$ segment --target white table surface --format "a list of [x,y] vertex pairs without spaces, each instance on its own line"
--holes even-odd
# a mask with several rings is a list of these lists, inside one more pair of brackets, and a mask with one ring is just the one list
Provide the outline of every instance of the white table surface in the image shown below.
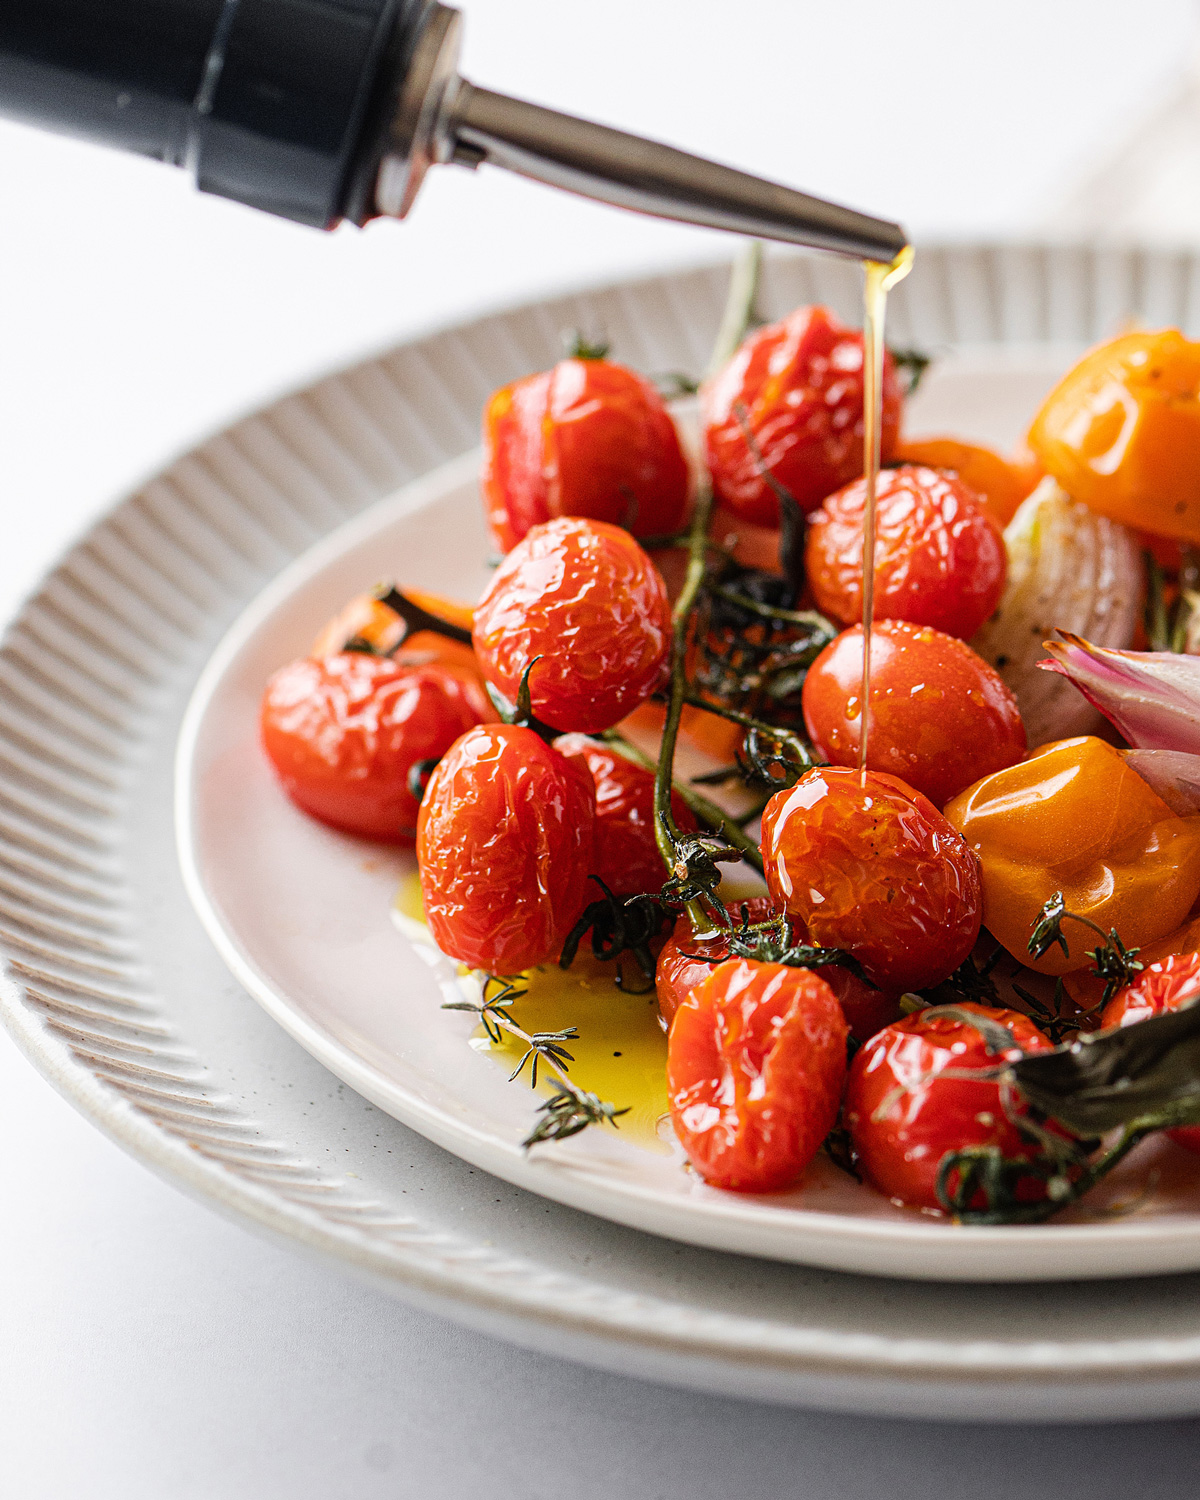
[[[0,1036],[0,1496],[44,1500],[338,1500],[342,1497],[680,1497],[1012,1497],[1164,1500],[1190,1492],[1198,1423],[1091,1429],[973,1429],[796,1413],[652,1387],[518,1351],[401,1305],[229,1223],[152,1177],[79,1118]],[[619,215],[491,173],[439,172],[409,222],[321,236],[191,193],[179,173],[0,124],[0,481],[5,529],[0,555],[0,607],[7,614],[68,540],[134,481],[201,436],[277,392],[420,329],[552,287],[721,254],[719,237]],[[1103,167],[1173,99],[1198,39],[1194,10],[1182,0],[1011,0],[1002,8],[939,0],[815,4],[810,0],[610,0],[604,7],[552,0],[476,0],[468,6],[466,70],[477,81],[640,130],[900,219],[919,235],[1033,235],[1056,223],[1063,203],[1081,223],[1080,182],[1114,183]],[[1188,179],[1135,227],[1176,237],[1200,223],[1200,180]]]

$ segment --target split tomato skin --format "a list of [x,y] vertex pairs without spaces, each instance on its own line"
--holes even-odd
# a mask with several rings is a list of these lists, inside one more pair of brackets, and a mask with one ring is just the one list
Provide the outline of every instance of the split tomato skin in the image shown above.
[[883,989],[897,993],[925,988],[946,978],[971,953],[981,925],[982,895],[978,861],[957,832],[925,797],[893,776],[869,770],[862,781],[855,770],[831,766],[809,769],[792,788],[775,794],[761,818],[764,874],[772,899],[795,920],[812,944],[845,949],[858,959],[869,979]]
[[[855,1053],[847,1084],[843,1114],[863,1173],[879,1191],[912,1207],[938,1209],[936,1183],[942,1159],[949,1153],[975,1145],[997,1146],[1005,1156],[1017,1160],[1031,1156],[1035,1149],[1008,1117],[997,1081],[949,1076],[945,1073],[981,1072],[1029,1053],[1050,1050],[1051,1044],[1026,1016],[1010,1010],[989,1009],[967,1001],[953,1007],[957,1013],[975,1013],[1009,1029],[1014,1045],[998,1054],[989,1051],[982,1032],[968,1022],[936,1007],[884,1028]],[[1044,1185],[1030,1177],[1027,1190],[1030,1199],[1044,1195]]]
[[[1100,1029],[1110,1030],[1177,1010],[1200,997],[1200,953],[1174,954],[1149,965],[1133,981],[1115,994],[1101,1013]],[[1200,1155],[1200,1126],[1182,1126],[1167,1132],[1170,1139],[1192,1153]]]
[[534,528],[502,561],[474,614],[473,641],[484,677],[506,698],[515,702],[523,672],[538,657],[529,677],[533,713],[542,723],[564,732],[596,733],[612,727],[651,695],[665,679],[672,622],[664,584],[649,557],[627,531],[607,523],[575,518],[562,518]]
[[608,359],[570,358],[543,372],[498,389],[486,403],[483,422],[484,460],[482,486],[489,527],[497,551],[508,552],[535,526],[560,516],[582,516],[628,527],[636,536],[668,535],[680,530],[686,518],[689,498],[688,467],[673,420],[655,387],[639,373]]
[[[580,757],[594,780],[596,798],[592,874],[598,876],[616,897],[658,892],[668,877],[655,837],[654,801],[655,773],[600,743],[581,735],[565,735],[555,741],[555,748],[566,757]],[[675,791],[670,799],[674,821],[683,833],[695,832],[698,826],[692,811]]]
[[439,759],[465,731],[496,716],[476,674],[444,663],[413,666],[368,654],[347,652],[292,662],[273,675],[265,691],[259,716],[262,744],[289,798],[308,814],[338,829],[384,842],[409,842],[415,836],[419,804],[409,785],[409,773],[419,762]]
[[735,958],[718,966],[681,1004],[671,1025],[668,1044],[667,1081],[673,1127],[695,1170],[711,1185],[736,1191],[765,1193],[785,1188],[798,1181],[836,1121],[846,1069],[847,1024],[832,990],[816,972]]
[[[887,619],[873,627],[871,641],[871,686],[868,767],[900,778],[940,808],[979,779],[1023,760],[1028,745],[1017,702],[997,672],[963,641],[928,627]],[[863,726],[861,695],[864,632],[861,624],[844,631],[818,656],[806,676],[802,699],[805,723],[814,748],[835,766],[857,767]]]
[[478,727],[459,738],[433,771],[421,804],[416,849],[426,921],[440,950],[470,966],[498,975],[511,975],[558,958],[565,938],[586,904],[592,855],[595,795],[591,777],[581,762],[564,757],[528,728],[494,723]]
[[[701,392],[705,447],[716,499],[744,521],[767,528],[780,525],[780,502],[763,469],[796,500],[802,511],[809,512],[829,494],[863,473],[863,334],[842,324],[825,306],[806,306],[748,336],[730,361]],[[903,397],[890,353],[884,355],[882,453],[887,463],[898,440]]]
[[[875,620],[898,619],[928,626],[968,640],[998,608],[1006,580],[1007,558],[1001,528],[970,490],[956,478],[924,466],[904,465],[880,473],[876,499]],[[829,496],[810,518],[805,550],[807,575],[819,609],[845,625],[861,623],[863,611],[862,565],[866,499],[865,481],[858,480]]]

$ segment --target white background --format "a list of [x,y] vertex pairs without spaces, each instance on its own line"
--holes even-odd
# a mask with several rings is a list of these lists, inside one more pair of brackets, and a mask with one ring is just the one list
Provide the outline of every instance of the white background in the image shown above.
[[[255,1238],[153,1179],[75,1116],[0,1037],[0,1495],[18,1500],[176,1500],[373,1497],[776,1497],[1111,1497],[1184,1495],[1198,1429],[1192,1422],[1109,1430],[970,1430],[795,1414],[651,1388],[516,1351],[395,1304]],[[491,172],[438,171],[409,221],[321,236],[191,192],[181,173],[0,123],[0,605],[7,614],[74,533],[137,479],[245,409],[410,333],[563,285],[723,254],[719,237],[607,211]],[[915,237],[1033,236],[1059,226],[1085,184],[1171,100],[1200,43],[1193,7],[1180,0],[1012,0],[1001,6],[950,0],[607,0],[476,0],[468,6],[465,70],[475,81],[618,124],[904,221]],[[1160,237],[1200,219],[1200,181],[1177,171],[1163,209],[1137,227]]]

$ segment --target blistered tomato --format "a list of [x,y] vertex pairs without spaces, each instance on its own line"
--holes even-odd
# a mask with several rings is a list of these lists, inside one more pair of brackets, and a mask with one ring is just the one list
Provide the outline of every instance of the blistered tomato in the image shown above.
[[[596,800],[592,873],[600,877],[616,896],[658,892],[668,877],[655,838],[654,803],[654,773],[598,742],[581,735],[565,735],[554,743],[561,754],[582,758],[594,780]],[[692,811],[677,793],[672,792],[671,805],[675,824],[682,832],[694,832],[698,826]]]
[[345,831],[389,842],[410,840],[416,832],[418,801],[408,778],[419,763],[440,758],[469,727],[497,717],[475,674],[443,664],[414,667],[361,653],[340,653],[319,660],[304,659],[283,667],[269,681],[261,707],[261,736],[264,747],[289,797],[308,814]]
[[529,678],[534,716],[554,729],[594,733],[610,728],[650,696],[664,679],[670,643],[670,610],[662,580],[646,553],[624,529],[600,522],[565,517],[535,528],[502,562],[474,613],[474,644],[485,677],[511,701],[515,701],[523,671],[538,658]]
[[807,771],[791,789],[775,794],[761,819],[764,873],[772,899],[800,924],[814,945],[844,948],[855,956],[873,982],[895,992],[925,988],[948,976],[970,953],[980,929],[981,898],[978,862],[956,832],[926,798],[891,775],[867,771],[864,784],[855,770],[824,766]]
[[508,976],[558,958],[563,941],[586,904],[592,856],[594,787],[585,766],[561,755],[529,729],[500,724],[480,727],[460,737],[435,768],[420,806],[416,850],[426,919],[438,948],[471,967]]
[[[1192,952],[1173,956],[1149,964],[1130,985],[1117,992],[1101,1014],[1100,1024],[1104,1030],[1125,1026],[1162,1014],[1172,1012],[1196,1001],[1200,996],[1200,953]],[[1185,1126],[1167,1132],[1173,1141],[1200,1155],[1200,1126]]]
[[668,1045],[667,1082],[674,1130],[695,1169],[713,1186],[748,1192],[768,1192],[792,1185],[812,1160],[836,1120],[846,1068],[846,1023],[834,994],[821,977],[809,970],[737,959],[722,964],[684,999],[672,1022]]
[[[1010,1120],[997,1081],[960,1075],[986,1071],[1028,1053],[1049,1050],[1050,1043],[1023,1014],[962,1002],[948,1015],[945,1008],[934,1008],[885,1028],[858,1050],[851,1066],[843,1111],[863,1173],[882,1193],[915,1207],[937,1208],[936,1180],[944,1156],[969,1146],[996,1146],[1008,1159],[1028,1159],[1036,1149]],[[963,1017],[973,1013],[1008,1029],[1013,1045],[992,1052],[983,1033]],[[1044,1184],[1033,1177],[1018,1197],[1037,1198],[1044,1195]]]
[[1087,353],[1046,398],[1027,437],[1030,447],[1068,494],[1095,510],[1132,527],[1200,543],[1200,344],[1187,340],[1177,329],[1125,334]]
[[560,516],[584,516],[621,525],[642,536],[672,534],[683,525],[688,507],[689,474],[676,429],[660,395],[649,381],[629,368],[602,358],[569,358],[547,372],[528,377],[495,391],[485,408],[483,423],[484,455],[482,486],[492,540],[500,552],[508,552],[532,527]]
[[1040,747],[1024,762],[986,777],[947,804],[946,815],[978,857],[982,871],[985,926],[1015,958],[1045,974],[1065,974],[1090,964],[1088,953],[1099,940],[1078,923],[1065,922],[1062,929],[1070,951],[1065,956],[1057,945],[1035,961],[1026,948],[1044,903],[1061,890],[1067,910],[1088,917],[1105,931],[1114,928],[1128,947],[1153,943],[1181,924],[1200,891],[1200,818],[1175,815],[1111,745],[1094,737],[1078,737]]
[[[1006,574],[1006,555],[1000,527],[968,489],[957,480],[927,467],[904,466],[881,473],[878,487],[875,560],[875,619],[903,619],[967,639],[995,612],[1003,592]],[[862,564],[866,493],[864,481],[858,481],[829,496],[810,519],[805,555],[808,578],[818,607],[845,625],[862,622]]]
[[[745,521],[768,527],[779,525],[779,501],[770,479],[790,493],[805,512],[863,471],[863,334],[844,325],[825,307],[811,306],[798,309],[780,322],[761,328],[744,341],[728,365],[701,392],[705,447],[716,499]],[[884,356],[882,448],[885,463],[889,460],[899,432],[902,398],[891,355]]]
[[[881,621],[872,631],[869,767],[898,777],[940,806],[981,777],[1022,760],[1026,750],[1025,733],[1016,701],[997,673],[963,641],[933,629],[897,621]],[[842,633],[820,654],[806,676],[802,699],[806,726],[814,746],[824,758],[839,766],[857,766],[863,723],[862,701],[863,629],[858,625]]]
[[1021,503],[1037,484],[1040,474],[1037,466],[1008,460],[989,448],[948,437],[934,437],[917,440],[903,439],[894,455],[897,462],[949,472],[967,487],[1000,526],[1006,526]]

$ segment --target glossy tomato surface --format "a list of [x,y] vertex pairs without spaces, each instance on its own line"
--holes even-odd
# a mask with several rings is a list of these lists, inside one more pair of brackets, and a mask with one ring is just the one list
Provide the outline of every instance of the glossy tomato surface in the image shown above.
[[592,855],[595,787],[582,763],[565,758],[528,729],[503,724],[482,726],[462,736],[440,761],[426,789],[418,820],[417,855],[426,919],[439,949],[473,967],[499,975],[512,975],[535,965],[557,960],[564,939],[586,904]]
[[638,535],[668,535],[682,527],[688,507],[689,473],[675,425],[655,387],[635,371],[606,359],[570,358],[549,371],[522,379],[495,392],[485,408],[483,424],[484,458],[482,485],[490,532],[497,550],[507,553],[534,526],[560,516],[584,516],[626,527]]
[[338,653],[319,660],[305,659],[284,666],[268,683],[261,706],[260,729],[263,746],[289,797],[308,814],[345,831],[388,842],[410,841],[416,832],[418,803],[409,785],[409,775],[416,763],[440,758],[466,729],[497,717],[475,673],[442,664],[413,666],[361,653]]
[[[1150,964],[1131,984],[1118,991],[1101,1013],[1100,1028],[1106,1030],[1129,1025],[1179,1009],[1200,997],[1200,953],[1194,952],[1174,955]],[[1184,1126],[1167,1132],[1171,1139],[1193,1153],[1200,1154],[1200,1126]]]
[[523,670],[538,657],[530,676],[533,713],[554,729],[595,733],[611,727],[649,697],[664,679],[670,645],[670,611],[663,582],[646,553],[623,528],[586,519],[563,518],[535,528],[504,559],[474,613],[474,644],[485,677],[508,699],[515,702]]
[[1009,460],[989,448],[948,437],[932,437],[918,440],[904,439],[897,448],[895,458],[902,463],[923,466],[947,472],[961,481],[975,496],[1001,527],[1006,526],[1022,502],[1035,487],[1043,472],[1036,462]]
[[[654,815],[654,773],[598,742],[581,735],[565,735],[554,742],[561,755],[581,757],[594,781],[596,798],[592,874],[598,875],[616,896],[658,892],[668,876],[656,843]],[[683,832],[694,832],[698,826],[692,811],[676,792],[670,800],[676,826]]]
[[[728,364],[701,392],[705,447],[717,500],[745,521],[767,527],[779,525],[779,500],[763,470],[796,499],[803,511],[810,511],[826,496],[863,472],[863,335],[846,327],[825,307],[809,305],[749,335]],[[903,397],[890,354],[884,357],[882,451],[885,463],[890,457],[899,433]]]
[[768,1192],[790,1186],[804,1172],[836,1120],[845,1076],[847,1027],[840,1006],[828,985],[813,971],[737,959],[722,964],[683,1000],[672,1022],[668,1044],[667,1081],[673,1127],[694,1168],[713,1186],[748,1192]]
[[[1023,1014],[964,1002],[952,1008],[956,1013],[974,1013],[1008,1029],[1013,1044],[992,1053],[981,1030],[939,1007],[886,1027],[859,1049],[850,1068],[843,1114],[864,1174],[883,1194],[915,1207],[939,1208],[935,1185],[940,1165],[946,1154],[974,1145],[997,1146],[1006,1157],[1021,1160],[1033,1155],[1033,1147],[1006,1115],[999,1084],[995,1080],[945,1075],[983,1071],[1028,1053],[1049,1050],[1051,1044]],[[1045,1187],[1031,1177],[1026,1191],[1030,1198],[1042,1196]]]
[[927,799],[893,776],[868,770],[864,786],[855,770],[824,766],[807,771],[793,788],[775,794],[761,819],[764,872],[771,898],[794,918],[815,945],[845,948],[858,959],[872,982],[894,992],[921,989],[946,978],[970,953],[980,929],[982,898],[978,861],[947,821]]
[[[872,631],[868,768],[897,776],[940,807],[980,778],[1020,761],[1026,753],[1026,736],[1015,698],[996,672],[964,642],[931,628],[898,621],[881,621]],[[821,756],[837,766],[857,767],[864,719],[862,706],[863,628],[855,625],[838,636],[817,658],[806,676],[802,701],[808,734]]]
[[[875,620],[900,619],[927,625],[966,640],[995,612],[1004,589],[1007,561],[1001,529],[968,488],[955,478],[926,467],[907,465],[881,472],[878,488],[875,563]],[[811,517],[806,544],[806,564],[810,586],[819,608],[845,625],[861,623],[863,609],[862,568],[866,486],[858,481],[829,496]]]

